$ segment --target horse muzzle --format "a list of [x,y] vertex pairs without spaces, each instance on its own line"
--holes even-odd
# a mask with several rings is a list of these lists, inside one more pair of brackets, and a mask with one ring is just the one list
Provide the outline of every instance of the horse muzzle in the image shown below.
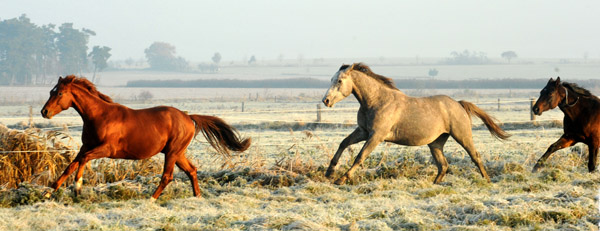
[[325,105],[325,106],[329,107],[333,107],[333,103],[332,102],[329,98],[325,97],[325,99],[324,97],[322,101]]
[[41,110],[42,117],[48,119],[52,119],[50,118],[54,115],[46,109],[45,108]]
[[540,109],[538,106],[533,106],[532,109],[531,109],[534,114],[538,116],[541,116],[543,111],[541,110]]

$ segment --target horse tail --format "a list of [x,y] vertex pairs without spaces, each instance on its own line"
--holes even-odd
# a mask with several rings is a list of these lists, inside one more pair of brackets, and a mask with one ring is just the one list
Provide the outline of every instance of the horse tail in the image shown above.
[[208,142],[218,153],[228,156],[230,155],[230,151],[243,152],[251,145],[251,138],[246,138],[242,139],[237,132],[237,130],[218,117],[199,115],[188,115],[195,123],[196,136],[200,130]]
[[483,110],[472,103],[465,101],[462,100],[458,102],[460,103],[460,104],[465,110],[469,115],[474,115],[480,118],[493,136],[500,139],[504,139],[504,140],[508,139],[511,135],[506,132],[502,129],[494,122],[495,118],[489,115],[484,111]]

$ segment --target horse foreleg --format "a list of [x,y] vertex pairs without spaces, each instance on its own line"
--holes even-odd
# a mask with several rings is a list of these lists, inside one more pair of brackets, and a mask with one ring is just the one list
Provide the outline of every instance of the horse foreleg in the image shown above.
[[349,170],[341,177],[337,180],[336,179],[335,184],[340,185],[344,184],[346,180],[351,178],[353,174],[362,163],[368,156],[383,140],[383,136],[376,135],[372,135],[366,142],[357,156],[353,164]]
[[81,191],[83,181],[82,178],[85,167],[88,161],[104,157],[110,156],[111,153],[109,148],[108,145],[102,145],[84,153],[79,160],[79,162],[77,172],[75,178],[75,187],[74,189],[75,195],[79,195]]
[[593,142],[595,143],[588,144],[589,152],[589,157],[588,168],[589,172],[591,172],[595,171],[597,163],[598,157],[598,150],[599,146],[598,142]]
[[[79,162],[77,158],[76,159],[72,161],[64,171],[62,175],[53,183],[52,187],[54,192],[55,192],[59,189],[62,184],[69,176],[71,174],[76,170],[79,164]],[[46,191],[43,196],[46,198],[50,198],[52,193],[53,192],[47,191]]]
[[[52,187],[54,192],[56,192],[61,186],[66,179],[77,169],[79,165],[79,161],[83,156],[83,155],[87,150],[86,146],[84,145],[83,145],[75,158],[67,167],[64,171],[62,175],[53,183]],[[46,198],[50,198],[51,197],[51,193],[50,191],[46,191],[43,196]]]
[[344,150],[349,146],[353,144],[357,143],[366,139],[365,133],[360,128],[356,128],[353,132],[346,137],[340,144],[335,154],[331,160],[330,164],[326,172],[325,176],[330,178],[335,171],[336,166]]
[[550,146],[547,150],[537,162],[534,167],[532,171],[533,172],[535,173],[540,168],[544,166],[546,161],[552,153],[553,153],[561,149],[572,146],[572,145],[576,144],[575,140],[566,136],[564,133],[559,140],[558,140]]

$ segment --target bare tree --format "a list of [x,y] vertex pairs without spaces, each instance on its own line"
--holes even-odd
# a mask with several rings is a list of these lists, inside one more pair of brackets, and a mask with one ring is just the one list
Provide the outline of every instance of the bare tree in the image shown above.
[[511,59],[516,58],[517,58],[517,54],[513,51],[506,51],[501,54],[501,56],[502,58],[507,59],[508,63],[510,63]]

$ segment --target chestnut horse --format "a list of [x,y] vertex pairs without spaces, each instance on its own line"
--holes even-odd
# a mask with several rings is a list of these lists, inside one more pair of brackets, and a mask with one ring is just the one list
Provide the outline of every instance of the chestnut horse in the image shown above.
[[[163,190],[173,178],[174,164],[184,171],[191,181],[194,196],[201,197],[197,176],[197,169],[185,155],[186,148],[197,133],[201,130],[209,143],[221,154],[227,154],[231,151],[242,152],[250,146],[250,139],[241,139],[235,130],[222,120],[216,117],[199,115],[189,115],[173,107],[161,106],[145,109],[135,110],[113,102],[111,98],[97,91],[94,85],[85,78],[79,78],[72,75],[64,78],[60,77],[56,85],[50,92],[50,96],[41,111],[42,116],[49,119],[62,111],[72,107],[77,111],[83,120],[82,143],[79,153],[52,186],[55,192],[73,171],[77,170],[75,181],[75,193],[79,194],[81,188],[83,171],[86,163],[91,160],[106,157],[116,159],[131,159],[136,160],[149,158],[160,152],[165,154],[165,160],[162,178],[159,185],[152,196],[153,200],[157,199]],[[46,192],[44,196],[48,198],[52,193]]]
[[557,107],[564,113],[563,126],[564,133],[557,141],[552,144],[537,162],[533,169],[533,173],[543,166],[552,153],[564,148],[572,146],[579,142],[585,143],[589,149],[589,155],[588,168],[589,172],[595,171],[596,167],[598,155],[598,149],[600,145],[600,99],[584,89],[573,83],[561,82],[559,76],[556,80],[550,79],[540,93],[540,96],[532,108],[532,111],[537,115],[541,115],[545,111],[553,109]]
[[340,143],[339,147],[332,159],[326,173],[327,178],[331,176],[344,149],[350,145],[366,140],[350,169],[334,183],[342,184],[351,177],[353,173],[373,150],[377,145],[384,141],[405,145],[413,146],[428,145],[439,171],[433,183],[440,183],[447,171],[448,167],[447,161],[443,154],[443,147],[450,135],[466,150],[484,178],[489,182],[490,180],[472,140],[471,122],[470,115],[475,115],[481,119],[493,136],[502,139],[506,139],[510,136],[502,130],[494,121],[492,117],[473,104],[465,101],[456,101],[447,96],[442,95],[420,98],[408,96],[396,88],[392,80],[383,76],[373,73],[369,67],[361,63],[356,63],[350,66],[344,64],[332,78],[330,87],[323,98],[323,103],[329,107],[353,93],[360,104],[357,117],[358,127]]

